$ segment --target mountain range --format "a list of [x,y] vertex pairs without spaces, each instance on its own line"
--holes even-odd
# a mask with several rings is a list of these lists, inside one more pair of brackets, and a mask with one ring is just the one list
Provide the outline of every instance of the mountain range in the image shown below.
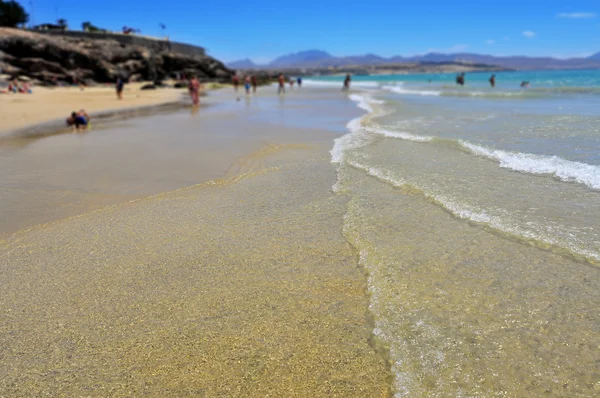
[[560,59],[549,57],[505,56],[497,56],[472,53],[458,53],[446,54],[434,52],[411,57],[395,56],[387,58],[372,54],[338,57],[321,50],[309,50],[280,56],[267,64],[262,65],[256,64],[251,59],[246,59],[229,63],[228,66],[233,69],[274,69],[297,68],[317,68],[338,67],[352,65],[373,65],[407,63],[445,63],[449,62],[483,64],[521,70],[548,69],[573,69],[600,68],[600,52],[585,58]]

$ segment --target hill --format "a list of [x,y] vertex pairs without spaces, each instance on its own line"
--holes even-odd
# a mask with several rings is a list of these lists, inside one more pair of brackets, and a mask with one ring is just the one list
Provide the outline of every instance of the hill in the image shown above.
[[65,32],[42,33],[10,28],[0,28],[0,69],[11,78],[25,76],[45,84],[55,84],[61,81],[71,83],[75,81],[91,83],[114,82],[118,77],[129,78],[136,80],[159,80],[179,74],[194,75],[205,81],[228,81],[234,73],[219,61],[205,54],[203,48],[180,43],[128,35],[103,33]]
[[[471,53],[458,53],[446,54],[433,52],[422,55],[408,57],[398,56],[387,58],[372,54],[337,57],[320,50],[309,50],[282,56],[265,65],[257,65],[253,63],[253,68],[270,69],[311,68],[321,68],[351,66],[364,66],[409,63],[447,63],[468,64],[489,65],[511,69],[522,70],[551,69],[549,70],[568,69],[600,68],[600,53],[587,58],[558,59],[549,57],[499,56]],[[247,69],[244,67],[237,67],[241,69]]]

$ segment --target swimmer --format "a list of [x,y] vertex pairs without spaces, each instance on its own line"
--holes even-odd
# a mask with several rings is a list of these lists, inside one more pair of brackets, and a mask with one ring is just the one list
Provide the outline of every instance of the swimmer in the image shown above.
[[298,87],[301,87],[302,85],[302,78],[300,77],[298,77],[297,80]]
[[491,87],[494,88],[495,86],[495,75],[492,75],[489,80]]

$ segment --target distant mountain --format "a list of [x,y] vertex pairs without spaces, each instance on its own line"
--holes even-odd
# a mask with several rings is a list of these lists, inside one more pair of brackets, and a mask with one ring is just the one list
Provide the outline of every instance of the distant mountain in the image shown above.
[[333,58],[329,53],[319,50],[307,50],[282,56],[277,58],[268,64],[268,67],[273,68],[300,67],[306,65],[311,65],[320,66],[319,63],[326,60]]
[[595,60],[600,60],[600,52],[598,53],[597,53],[588,57],[588,59]]
[[252,60],[247,58],[247,59],[240,60],[228,63],[227,65],[229,68],[236,69],[253,69],[258,67],[259,66],[252,61]]
[[584,58],[559,59],[548,57],[498,56],[470,53],[458,53],[446,54],[434,52],[410,57],[397,56],[386,58],[373,54],[337,57],[321,50],[309,50],[282,56],[265,65],[257,65],[248,59],[231,63],[227,66],[236,69],[250,69],[255,68],[274,69],[297,68],[323,68],[347,66],[362,66],[401,63],[466,63],[499,66],[500,67],[520,70],[600,68],[600,53]]

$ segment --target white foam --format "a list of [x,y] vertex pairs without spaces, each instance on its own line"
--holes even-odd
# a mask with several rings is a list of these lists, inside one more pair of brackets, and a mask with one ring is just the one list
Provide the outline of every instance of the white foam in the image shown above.
[[548,174],[553,175],[564,181],[581,183],[593,189],[600,189],[600,166],[592,165],[568,160],[555,156],[538,155],[525,153],[518,153],[506,151],[490,149],[464,141],[459,141],[461,145],[476,155],[498,161],[501,167],[532,174]]
[[[303,85],[315,87],[332,87],[341,88],[344,82],[340,81],[332,81],[310,80],[303,80]],[[354,81],[350,83],[352,87],[364,88],[379,89],[379,84],[374,81]]]
[[338,138],[334,140],[334,145],[330,152],[332,163],[341,163],[344,159],[344,154],[346,151],[362,147],[370,143],[372,139],[369,135],[365,134],[366,130],[362,125],[366,116],[375,113],[372,104],[382,104],[384,101],[377,100],[366,94],[352,94],[348,97],[356,102],[358,107],[370,113],[369,114],[352,120],[346,125],[350,133]]
[[392,131],[385,129],[377,127],[367,128],[367,131],[372,132],[370,133],[381,135],[392,138],[396,138],[404,140],[419,142],[427,142],[431,141],[435,137],[427,136],[421,136],[412,134],[407,132],[397,131]]
[[[471,208],[470,206],[463,203],[458,203],[450,197],[424,189],[423,194],[459,218],[485,224],[494,229],[518,237],[544,242],[551,245],[565,248],[579,255],[597,260],[600,260],[600,253],[584,248],[577,239],[570,239],[566,241],[546,233],[553,228],[546,226],[538,225],[529,221],[526,227],[519,226],[510,221],[498,216],[493,216],[480,209]],[[348,161],[349,165],[392,185],[399,188],[408,183],[391,172],[372,167],[353,161]]]
[[395,93],[402,94],[416,95],[427,96],[440,96],[442,92],[433,90],[420,90],[408,89],[404,88],[402,84],[397,85],[388,85],[381,87],[384,89]]
[[347,125],[349,133],[334,140],[334,145],[330,152],[331,156],[331,163],[341,163],[344,159],[344,153],[349,150],[355,149],[367,145],[371,140],[369,136],[365,135],[361,124],[362,120],[362,117],[351,120]]

